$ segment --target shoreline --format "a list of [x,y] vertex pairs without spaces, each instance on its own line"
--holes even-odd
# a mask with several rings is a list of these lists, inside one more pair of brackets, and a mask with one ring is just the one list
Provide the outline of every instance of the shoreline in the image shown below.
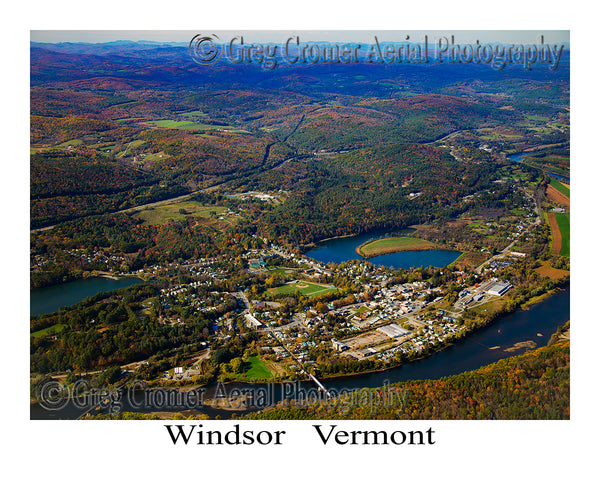
[[136,278],[143,282],[145,282],[141,275],[131,274],[121,274],[117,275],[113,273],[104,272],[100,271],[93,271],[88,275],[70,279],[64,282],[56,283],[51,284],[37,287],[30,287],[30,292],[35,290],[39,290],[51,287],[66,285],[73,282],[90,279],[97,278],[105,278],[117,281],[127,278]]

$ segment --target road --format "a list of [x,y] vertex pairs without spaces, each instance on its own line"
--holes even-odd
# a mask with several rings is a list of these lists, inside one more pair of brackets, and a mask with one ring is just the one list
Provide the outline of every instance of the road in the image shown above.
[[534,222],[533,222],[524,229],[519,236],[499,253],[484,262],[475,269],[476,273],[480,274],[484,267],[492,261],[494,260],[498,260],[505,257],[509,252],[514,245],[519,241],[521,237],[529,232],[533,228],[541,223],[540,206],[537,200],[534,196],[529,194],[525,191],[525,195],[534,203],[535,207],[536,218]]
[[[196,190],[187,194],[176,197],[172,197],[164,200],[140,205],[108,213],[115,214],[126,213],[143,210],[147,208],[151,208],[165,204],[177,202],[191,197],[196,194],[209,192],[228,182],[224,181],[205,188]],[[31,233],[49,230],[65,222],[60,222],[60,223],[48,226],[30,230]]]
[[[142,210],[187,199],[196,194],[201,193],[207,193],[218,188],[231,180],[222,181],[208,187],[196,190],[184,195],[128,208],[109,213],[113,214],[128,213]],[[271,147],[278,143],[285,143],[296,131],[305,119],[304,113],[295,127],[283,140],[278,140],[266,145],[262,165],[253,171],[244,173],[246,176],[263,173],[266,171],[275,169],[291,161],[300,158],[307,157],[310,155],[298,156],[294,156],[290,158],[284,159],[266,168],[265,168],[270,152]],[[30,232],[39,232],[49,230],[67,221],[52,225],[34,229],[30,229]],[[309,111],[309,113],[323,107],[320,106],[315,109]]]
[[[330,394],[327,390],[316,377],[312,374],[306,371],[301,361],[290,351],[282,340],[276,335],[275,330],[268,325],[260,322],[263,326],[269,333],[273,339],[277,341],[281,346],[290,356],[300,369],[300,373],[307,375],[317,386],[319,390],[323,391],[330,398]],[[243,311],[242,314],[249,313],[250,303],[243,291],[239,291],[232,294],[243,301],[246,306],[246,310]]]

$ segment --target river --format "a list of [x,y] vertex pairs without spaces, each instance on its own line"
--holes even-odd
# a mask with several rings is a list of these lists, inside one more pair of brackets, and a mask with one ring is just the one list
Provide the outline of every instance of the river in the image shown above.
[[[570,289],[566,288],[523,310],[518,310],[475,332],[453,345],[429,357],[384,371],[321,380],[328,390],[338,393],[344,390],[381,387],[387,383],[423,379],[436,379],[476,369],[505,358],[524,353],[527,347],[521,346],[522,342],[534,342],[537,347],[546,345],[553,333],[570,319]],[[232,395],[234,389],[252,391],[257,399],[267,397],[276,402],[283,398],[298,398],[316,393],[316,387],[310,382],[288,383],[279,384],[256,384],[238,383],[222,385],[218,384],[202,389],[205,401],[224,395]],[[86,410],[69,403],[63,408],[56,411],[48,411],[36,404],[31,406],[30,415],[32,419],[41,419],[76,418]],[[126,393],[119,398],[118,405],[121,411],[150,412],[154,409],[147,406],[138,407],[148,397],[147,393],[137,392],[130,398]],[[203,413],[212,418],[218,415],[222,418],[230,418],[233,411],[205,406],[190,410],[194,413]],[[155,408],[154,410],[190,411],[186,408]]]
[[33,289],[30,292],[30,315],[36,315],[55,312],[59,310],[60,307],[73,305],[88,297],[92,296],[100,292],[106,292],[130,286],[136,284],[142,283],[142,280],[136,277],[121,277],[116,280],[105,277],[91,277],[51,286]]
[[[425,266],[443,267],[453,262],[460,256],[461,252],[445,250],[426,250],[422,251],[409,251],[399,252],[372,257],[368,261],[377,266],[383,266],[406,269]],[[367,241],[385,237],[388,233],[373,233],[347,237],[336,238],[320,242],[316,248],[304,253],[307,257],[326,263],[332,262],[339,263],[353,259],[365,259],[356,252],[356,248]],[[410,235],[415,229],[403,229],[388,235],[392,236]]]
[[[518,163],[522,162],[525,156],[529,155],[534,152],[523,152],[515,154],[509,155],[508,154],[507,158]],[[541,170],[545,173],[550,176],[562,181],[570,182],[569,178],[561,175],[544,170]]]

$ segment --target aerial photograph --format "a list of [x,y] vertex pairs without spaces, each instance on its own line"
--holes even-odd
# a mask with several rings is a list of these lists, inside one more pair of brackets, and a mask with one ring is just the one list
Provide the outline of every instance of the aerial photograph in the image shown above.
[[30,30],[29,271],[29,414],[33,424],[48,420],[226,420],[242,425],[253,420],[567,420],[571,419],[570,356],[570,177],[571,50],[569,30],[339,31],[296,30],[200,31],[80,31]]

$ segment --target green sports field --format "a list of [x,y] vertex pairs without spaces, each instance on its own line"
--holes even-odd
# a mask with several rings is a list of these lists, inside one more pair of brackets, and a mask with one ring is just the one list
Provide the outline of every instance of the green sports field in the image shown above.
[[270,289],[268,290],[272,294],[291,294],[298,292],[307,297],[310,298],[328,293],[337,291],[337,288],[332,286],[302,281],[294,281],[284,285]]

